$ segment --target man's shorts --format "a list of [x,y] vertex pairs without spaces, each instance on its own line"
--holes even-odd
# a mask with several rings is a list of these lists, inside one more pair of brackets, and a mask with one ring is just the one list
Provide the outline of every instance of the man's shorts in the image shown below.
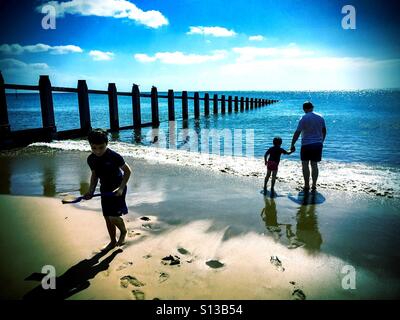
[[301,148],[300,156],[302,161],[312,161],[317,162],[321,161],[322,153],[323,146],[322,143],[315,143],[313,144],[303,145]]

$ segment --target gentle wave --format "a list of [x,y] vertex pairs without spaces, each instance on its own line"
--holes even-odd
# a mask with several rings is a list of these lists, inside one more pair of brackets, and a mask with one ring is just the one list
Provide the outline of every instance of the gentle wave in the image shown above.
[[[226,156],[194,152],[183,150],[169,149],[130,144],[121,142],[110,142],[108,147],[124,156],[146,160],[152,162],[194,167],[200,167],[217,172],[233,175],[263,178],[266,170],[262,158],[257,158]],[[320,164],[318,188],[372,194],[378,196],[392,198],[400,198],[400,169],[392,167],[374,166],[357,163],[346,163],[328,160],[323,160]],[[279,168],[278,181],[290,183],[295,183],[298,187],[302,187],[303,181],[300,161],[282,159]],[[27,148],[38,147],[75,151],[90,152],[90,147],[86,140],[66,140],[47,143],[33,143]]]

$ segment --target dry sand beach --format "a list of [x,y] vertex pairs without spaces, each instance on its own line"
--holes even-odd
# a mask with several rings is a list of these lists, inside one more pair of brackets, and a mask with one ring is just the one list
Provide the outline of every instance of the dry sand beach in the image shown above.
[[[305,206],[297,203],[297,193],[293,185],[281,182],[277,191],[280,196],[272,200],[259,194],[260,179],[255,177],[241,177],[212,172],[204,168],[196,168],[141,160],[130,157],[125,158],[134,171],[126,201],[130,211],[125,217],[128,230],[127,245],[105,253],[99,250],[109,241],[98,199],[65,205],[59,200],[66,191],[85,189],[89,173],[85,166],[85,152],[44,149],[40,152],[28,149],[15,154],[8,152],[0,157],[3,177],[1,201],[1,279],[5,285],[1,289],[2,299],[39,298],[91,299],[349,299],[399,298],[398,254],[396,250],[399,238],[396,232],[399,226],[396,208],[397,199],[383,199],[368,195],[357,195],[322,189],[318,195],[319,204]],[[40,273],[44,265],[53,265],[57,271],[57,290],[42,290]],[[343,268],[347,265],[353,266],[357,273],[356,290],[346,290],[342,288]],[[162,260],[171,255],[173,260]]]

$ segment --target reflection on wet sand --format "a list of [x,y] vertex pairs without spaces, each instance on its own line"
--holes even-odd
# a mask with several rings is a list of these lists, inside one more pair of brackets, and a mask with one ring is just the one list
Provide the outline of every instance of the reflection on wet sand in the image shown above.
[[8,161],[1,161],[0,164],[0,178],[1,176],[0,183],[0,193],[3,194],[11,194],[11,173],[10,162]]
[[74,157],[66,157],[59,153],[55,152],[54,154],[36,154],[32,156],[29,154],[21,154],[21,156],[13,156],[9,157],[5,156],[0,157],[0,194],[27,195],[38,195],[48,197],[54,197],[63,192],[73,192],[80,191],[82,195],[88,190],[88,176],[90,171],[82,164],[85,160],[86,154]]
[[43,191],[43,195],[49,197],[54,197],[56,194],[56,184],[54,172],[55,168],[54,167],[53,162],[47,162],[43,168],[42,183]]
[[322,196],[316,193],[305,194],[299,193],[297,200],[301,200],[302,203],[298,209],[296,216],[296,231],[292,230],[294,224],[283,223],[279,223],[278,218],[278,213],[276,207],[275,199],[271,197],[264,197],[265,206],[261,212],[261,216],[265,224],[266,228],[273,236],[276,241],[282,240],[282,230],[281,226],[285,226],[285,234],[288,244],[288,249],[294,249],[299,247],[303,247],[310,252],[318,252],[320,249],[323,241],[318,226],[318,221],[316,211],[316,204]]

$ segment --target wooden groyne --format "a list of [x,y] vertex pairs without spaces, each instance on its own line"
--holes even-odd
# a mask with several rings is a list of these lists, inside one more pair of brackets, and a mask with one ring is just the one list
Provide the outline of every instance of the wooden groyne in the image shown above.
[[[159,94],[156,87],[152,87],[151,93],[141,93],[138,85],[133,84],[130,92],[117,91],[115,83],[109,83],[107,90],[98,90],[88,89],[86,80],[79,80],[76,88],[52,86],[48,75],[41,75],[37,85],[6,84],[0,70],[0,149],[5,149],[27,145],[33,142],[48,142],[54,139],[58,140],[85,137],[91,128],[89,94],[108,95],[108,106],[110,125],[109,132],[115,132],[121,130],[132,129],[140,132],[141,128],[150,126],[156,128],[160,126],[159,111],[159,99],[167,99],[168,111],[168,121],[175,121],[175,100],[181,100],[183,127],[187,127],[189,116],[188,100],[193,100],[193,112],[195,121],[200,118],[200,102],[203,101],[204,111],[204,116],[210,116],[210,100],[212,100],[212,113],[215,115],[256,109],[277,102],[278,100],[245,97],[218,95],[214,93],[211,99],[209,93],[205,93],[201,98],[199,92],[194,92],[193,96],[188,96],[188,91],[182,91],[181,95],[176,95],[173,90],[168,90],[167,95]],[[12,130],[9,122],[6,89],[39,91],[42,122],[42,127],[33,129],[17,130]],[[53,92],[77,93],[80,124],[80,128],[69,130],[57,131],[53,101]],[[118,108],[118,96],[130,96],[132,101],[132,125],[120,127]],[[141,98],[150,98],[151,104],[151,122],[143,123],[141,115]]]

